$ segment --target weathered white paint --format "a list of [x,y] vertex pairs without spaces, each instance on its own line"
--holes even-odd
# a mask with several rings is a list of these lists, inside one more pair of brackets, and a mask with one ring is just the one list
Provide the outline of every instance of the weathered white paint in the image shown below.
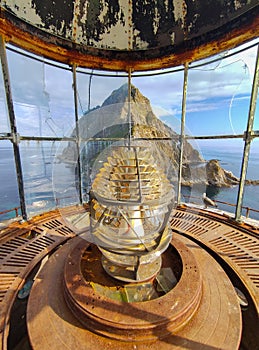
[[185,21],[185,12],[186,4],[184,0],[173,0],[174,10],[174,15],[175,21],[177,21],[181,23],[181,24],[182,29]]
[[[97,42],[92,39],[92,43],[95,47],[100,48],[110,49],[129,50],[129,41],[133,38],[129,39],[131,31],[130,25],[132,20],[131,15],[129,19],[129,15],[130,11],[129,6],[129,1],[125,0],[119,0],[119,6],[121,10],[124,14],[124,18],[125,24],[120,21],[117,22],[115,26],[111,27],[108,31],[100,36],[101,40]],[[102,13],[99,18],[102,22],[107,13],[108,9],[107,3]]]
[[74,2],[73,15],[72,32],[72,40],[77,42],[78,32],[79,32],[78,28],[78,20],[80,13],[80,0],[75,0]]
[[193,17],[193,19],[189,26],[188,27],[188,32],[190,32],[195,24],[198,18],[199,18],[199,14],[195,14]]
[[2,2],[4,6],[5,5],[10,8],[17,17],[24,19],[28,22],[32,24],[44,26],[44,24],[41,19],[38,15],[37,16],[36,9],[32,7],[32,1],[28,0],[6,0]]
[[155,8],[154,11],[155,11],[155,15],[153,23],[153,30],[154,34],[158,34],[157,33],[159,27],[159,23],[161,19],[160,15],[157,8]]
[[237,10],[242,7],[242,5],[240,1],[238,0],[234,0],[235,10]]
[[144,50],[148,48],[148,42],[141,40],[139,34],[140,32],[138,30],[134,29],[133,33],[134,39],[134,49],[137,50]]

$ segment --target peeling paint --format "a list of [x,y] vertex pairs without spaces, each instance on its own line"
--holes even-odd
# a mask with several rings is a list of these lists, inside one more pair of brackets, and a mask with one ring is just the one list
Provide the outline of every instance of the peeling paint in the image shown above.
[[174,31],[171,35],[171,45],[174,45],[175,43],[175,35]]
[[15,15],[22,18],[26,18],[27,21],[35,25],[39,26],[44,27],[44,23],[41,18],[37,13],[35,8],[32,3],[32,1],[20,0],[7,0],[3,2],[7,9],[11,10]]
[[184,0],[173,0],[174,8],[174,17],[176,22],[179,22],[183,24],[185,20],[185,13],[184,9],[186,5]]
[[237,10],[241,8],[242,6],[241,1],[237,0],[234,0],[235,10]]
[[72,30],[72,39],[73,41],[77,41],[78,25],[78,19],[80,14],[80,10],[79,6],[80,4],[80,0],[75,0],[74,3],[73,15]]
[[89,27],[89,23],[86,23],[85,30],[95,30],[96,35],[91,38],[88,38],[88,42],[92,45],[96,47],[110,49],[114,49],[127,50],[128,46],[129,22],[127,14],[129,10],[128,7],[128,3],[122,0],[118,0],[112,2],[102,1],[99,8],[100,11],[95,13],[95,21],[94,18],[90,28]]
[[110,28],[110,30],[101,37],[101,46],[97,43],[94,45],[99,45],[100,47],[101,48],[114,49],[118,48],[122,50],[127,50],[128,48],[128,31],[120,24],[122,23],[116,23],[116,25]]
[[38,15],[39,15],[44,23],[44,29],[59,36],[66,37],[67,39],[72,40],[72,30],[73,20],[74,0],[62,0],[50,1],[32,0],[32,6],[34,6]]
[[105,21],[107,17],[108,15],[109,17],[109,4],[108,4],[104,2],[103,3],[102,8],[102,12],[100,12],[100,14],[98,18],[98,19],[101,23],[105,23]]
[[199,17],[199,14],[197,13],[193,15],[192,21],[188,27],[187,29],[189,33],[190,32],[191,32],[194,27],[195,29],[195,25]]
[[211,1],[195,0],[67,0],[7,0],[0,2],[2,7],[24,21],[49,34],[62,39],[71,44],[77,44],[85,48],[91,48],[123,51],[127,50],[134,51],[153,49],[161,49],[171,47],[173,51],[175,47],[193,39],[197,37],[197,44],[207,34],[225,25],[230,21],[253,9],[258,9],[258,0],[217,0]]
[[169,0],[166,0],[164,1],[165,5],[166,11],[168,11],[169,5]]
[[173,2],[155,0],[151,3],[150,1],[146,1],[136,0],[133,4],[133,22],[134,28],[138,30],[140,39],[144,42],[148,42],[149,48],[166,46],[171,44],[172,33],[176,33],[178,31],[178,27],[176,30],[176,24],[173,11],[174,9]]
[[160,16],[157,8],[155,8],[154,11],[153,27],[153,31],[155,35],[157,34],[159,27],[160,20]]
[[[106,46],[106,43],[102,43],[101,40],[106,40],[105,35],[110,36],[110,32],[113,27],[118,27],[120,25],[123,31],[125,28],[125,14],[119,0],[111,0],[109,1],[89,1],[88,5],[87,18],[85,28],[83,28],[84,34],[88,45],[98,46],[96,47]],[[122,42],[118,36],[118,43]],[[118,31],[116,35],[120,35]],[[116,48],[116,44],[112,46]]]
[[[95,41],[95,46],[102,48],[110,49],[114,49],[118,48],[121,50],[127,50],[128,46],[128,23],[120,20],[116,20],[112,25],[105,28],[104,33],[100,32],[100,36],[98,41]],[[105,23],[110,15],[109,10],[109,3],[103,3],[103,8],[97,20],[101,23]],[[123,17],[125,17],[125,21],[127,21],[125,13],[129,10],[123,7],[123,3],[122,5],[119,0],[119,7],[123,14]]]
[[75,40],[78,44],[86,44],[87,42],[84,33],[85,32],[84,29],[85,28],[87,23],[88,7],[86,1],[83,5],[81,1],[79,9],[80,15],[77,20],[77,26],[76,35],[77,33]]
[[144,50],[148,49],[149,44],[147,44],[149,43],[140,39],[139,31],[135,29],[134,28],[133,35],[133,45],[136,50]]

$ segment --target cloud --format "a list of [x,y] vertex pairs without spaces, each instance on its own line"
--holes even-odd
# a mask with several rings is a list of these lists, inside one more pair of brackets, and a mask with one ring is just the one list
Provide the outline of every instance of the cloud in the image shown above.
[[[220,99],[230,102],[231,98],[239,99],[241,95],[250,96],[257,49],[258,48],[254,47],[235,55],[196,69],[189,69],[188,76],[187,101],[190,112],[198,109],[202,111],[216,109]],[[167,110],[171,112],[176,111],[181,113],[183,77],[183,72],[172,73],[172,74],[136,79],[136,84],[144,95],[150,99],[152,105],[159,105]],[[211,101],[212,99],[218,100],[212,105]]]
[[[46,135],[61,136],[71,130],[75,122],[74,111],[74,96],[72,76],[72,72],[47,65],[24,57],[8,51],[8,59],[11,75],[12,90],[19,122],[20,133],[27,134],[40,133],[39,128],[40,118],[42,118],[41,132]],[[189,70],[188,78],[187,113],[204,113],[225,108],[227,112],[230,107],[242,99],[248,99],[250,95],[252,79],[255,64],[256,46],[237,55],[194,69]],[[157,115],[165,118],[166,114],[177,118],[181,115],[183,82],[183,71],[161,75],[133,77],[132,82],[150,101],[153,108],[160,107],[166,111]],[[127,82],[127,77],[107,77],[107,72],[105,77],[92,76],[90,89],[90,76],[85,74],[77,73],[79,117],[88,110],[89,104],[91,108],[102,104],[111,92]]]

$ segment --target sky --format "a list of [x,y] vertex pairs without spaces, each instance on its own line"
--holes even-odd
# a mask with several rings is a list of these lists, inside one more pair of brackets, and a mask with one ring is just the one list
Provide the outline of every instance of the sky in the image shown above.
[[[185,133],[192,136],[239,134],[243,134],[246,129],[257,49],[255,45],[254,47],[239,54],[224,59],[224,54],[219,55],[220,59],[216,62],[200,67],[189,69],[186,111],[186,126]],[[73,84],[71,71],[62,69],[30,59],[8,50],[7,55],[11,81],[11,88],[18,131],[21,136],[52,136],[61,137],[70,135],[75,126],[74,107]],[[132,82],[150,102],[154,112],[160,119],[173,128],[176,132],[180,132],[181,111],[182,107],[183,71],[159,75],[135,77],[133,73]],[[102,104],[111,92],[127,82],[127,77],[102,77],[93,75],[91,80],[87,74],[77,73],[79,117],[87,111],[90,103],[91,108]],[[207,145],[221,151],[225,147],[232,150],[236,147],[241,160],[243,147],[243,140],[221,140],[192,142],[194,147],[204,154],[204,147]],[[4,94],[2,73],[0,69],[0,134],[9,132],[8,120]],[[259,137],[252,144],[252,157],[259,153]],[[259,107],[257,104],[254,126],[254,130],[259,130]],[[28,150],[27,146],[39,145],[31,140],[30,143],[23,142],[25,155]],[[10,141],[0,141],[0,147],[11,146]],[[89,85],[91,81],[90,96],[89,101]]]
[[[225,134],[236,134],[243,133],[246,128],[246,124],[249,108],[251,89],[257,49],[255,47],[246,52],[243,52],[237,56],[227,58],[215,63],[195,69],[189,71],[188,78],[186,121],[187,128],[192,135]],[[153,78],[155,88],[152,92],[149,86],[152,85],[152,81],[140,82],[142,92],[149,96],[153,105],[160,105],[168,112],[168,116],[162,118],[169,123],[172,117],[179,119],[181,118],[182,83],[184,73],[180,72],[171,77],[163,76],[158,82],[158,84],[155,83],[156,77]],[[258,108],[255,120],[255,128],[259,129],[259,125]]]
[[[188,75],[188,84],[186,118],[186,133],[195,136],[206,135],[239,134],[245,132],[249,107],[250,97],[257,47],[252,48],[237,55],[223,59],[224,54],[220,55],[219,61],[198,68],[190,69]],[[72,74],[67,70],[60,69],[29,59],[8,51],[8,61],[11,79],[11,84],[18,130],[21,135],[32,136],[65,136],[69,135],[74,126],[74,104]],[[149,99],[154,111],[159,118],[179,132],[181,115],[183,76],[183,71],[175,73],[132,78],[132,83],[140,89],[141,93]],[[115,90],[128,81],[126,77],[103,77],[93,76],[91,81],[90,98],[90,108],[100,105]],[[89,103],[89,75],[78,74],[77,80],[78,88],[79,116],[88,110]],[[4,94],[0,76],[0,92],[1,132],[8,132],[7,112],[3,98]],[[259,130],[259,111],[257,106],[254,129]]]

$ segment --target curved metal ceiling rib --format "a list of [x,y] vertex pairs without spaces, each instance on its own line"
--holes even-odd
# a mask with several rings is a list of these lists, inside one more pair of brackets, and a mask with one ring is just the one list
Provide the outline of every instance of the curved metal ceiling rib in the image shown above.
[[257,0],[210,0],[206,1],[200,0],[56,0],[6,0],[1,2],[0,13],[0,32],[6,40],[46,57],[91,68],[128,71],[129,67],[133,70],[143,70],[170,67],[203,58],[247,41],[258,36],[259,20],[259,6]]

